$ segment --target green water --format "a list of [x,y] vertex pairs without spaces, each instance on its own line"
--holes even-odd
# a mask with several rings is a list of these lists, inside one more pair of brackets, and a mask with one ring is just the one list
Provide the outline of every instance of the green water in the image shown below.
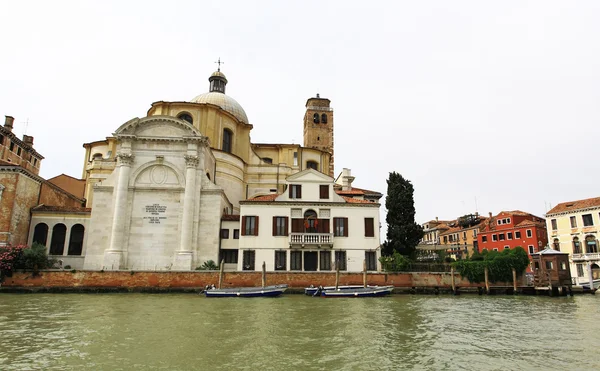
[[424,296],[396,295],[384,298],[346,299],[328,299],[289,295],[278,298],[238,298],[210,299],[191,294],[1,294],[0,299],[0,370],[317,370],[386,370],[409,369],[441,370],[446,369],[481,370],[591,370],[600,368],[600,295],[559,298],[521,296]]

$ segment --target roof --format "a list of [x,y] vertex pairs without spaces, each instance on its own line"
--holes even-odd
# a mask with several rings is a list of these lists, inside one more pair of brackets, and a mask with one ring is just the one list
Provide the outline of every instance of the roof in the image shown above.
[[536,253],[529,254],[532,256],[543,255],[568,255],[568,253],[555,250],[549,247],[548,247],[543,250]]
[[224,110],[236,117],[237,119],[246,124],[250,124],[248,118],[244,110],[240,104],[236,100],[225,94],[220,92],[208,92],[197,96],[189,102],[196,103],[205,103],[212,104],[220,107]]
[[358,199],[350,197],[345,196],[341,196],[347,203],[366,204],[374,204],[374,202],[366,200]]
[[590,198],[581,200],[565,202],[564,203],[560,203],[546,213],[548,214],[546,215],[558,213],[567,212],[595,207],[600,207],[600,196],[595,198]]
[[240,219],[240,215],[226,214],[227,215],[223,215],[221,218],[222,221],[239,221]]
[[440,233],[440,236],[448,234],[450,234],[462,231],[463,230],[459,227],[454,227]]
[[270,194],[261,196],[257,196],[250,199],[245,200],[247,201],[259,201],[266,202],[273,201],[280,195],[278,194],[272,193],[274,194]]
[[334,184],[334,189],[337,194],[341,195],[345,194],[354,195],[382,195],[380,192],[353,187],[352,186],[350,190],[343,190],[341,185],[337,184]]
[[41,212],[55,212],[78,213],[83,212],[87,213],[91,212],[91,208],[78,207],[56,206],[51,206],[43,205],[44,204],[32,208],[32,211]]
[[540,228],[544,228],[545,230],[546,226],[545,223],[532,221],[533,220],[525,220],[523,221],[514,227],[521,227],[534,226]]

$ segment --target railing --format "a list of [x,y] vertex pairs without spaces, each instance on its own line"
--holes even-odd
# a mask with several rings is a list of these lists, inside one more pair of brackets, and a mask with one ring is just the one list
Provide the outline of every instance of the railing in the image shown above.
[[289,240],[290,244],[311,245],[333,245],[333,233],[291,233]]
[[596,260],[600,260],[600,253],[581,253],[577,254],[572,254],[572,260],[575,261],[585,261]]

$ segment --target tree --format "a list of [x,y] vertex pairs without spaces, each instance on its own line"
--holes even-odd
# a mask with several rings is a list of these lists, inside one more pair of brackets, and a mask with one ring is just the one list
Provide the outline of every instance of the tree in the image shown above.
[[414,218],[415,214],[414,201],[413,196],[414,190],[411,182],[405,179],[399,174],[395,172],[391,172],[387,181],[387,194],[385,204],[387,211],[386,220],[388,228],[387,231],[387,238],[383,245],[382,250],[383,255],[391,255],[395,252],[414,258],[416,247],[423,236],[423,230],[421,226],[415,222]]

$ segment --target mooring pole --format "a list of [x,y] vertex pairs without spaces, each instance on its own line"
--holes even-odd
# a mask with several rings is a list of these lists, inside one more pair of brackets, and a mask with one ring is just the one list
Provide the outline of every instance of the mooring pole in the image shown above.
[[336,261],[336,269],[335,284],[335,288],[337,291],[339,284],[339,261]]
[[456,291],[455,286],[455,282],[454,267],[451,267],[451,280],[452,292],[455,293]]
[[484,274],[485,280],[486,294],[489,294],[490,292],[488,277],[488,267],[484,267]]
[[262,287],[264,288],[266,284],[266,264],[263,260],[262,269]]
[[513,292],[516,296],[517,292],[517,280],[516,269],[514,268],[512,268],[513,284],[513,288],[514,292]]
[[220,264],[219,277],[218,284],[218,288],[220,289],[222,285],[224,270],[224,259],[223,259]]
[[367,273],[366,264],[366,260],[363,260],[363,285],[365,289],[367,286]]

